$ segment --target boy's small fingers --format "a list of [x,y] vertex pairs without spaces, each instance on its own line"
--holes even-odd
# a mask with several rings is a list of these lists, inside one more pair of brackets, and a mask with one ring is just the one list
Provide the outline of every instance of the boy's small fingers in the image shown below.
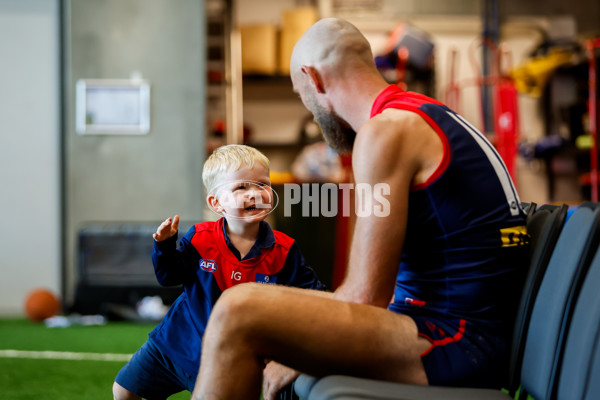
[[168,230],[168,227],[166,226],[161,226],[157,229],[156,233],[157,235],[161,236],[165,233],[164,232]]

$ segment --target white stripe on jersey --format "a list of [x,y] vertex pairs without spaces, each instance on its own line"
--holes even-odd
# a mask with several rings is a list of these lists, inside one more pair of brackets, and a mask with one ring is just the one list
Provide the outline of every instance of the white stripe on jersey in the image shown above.
[[480,132],[462,117],[447,110],[448,115],[449,115],[468,131],[479,145],[486,155],[495,171],[505,195],[512,216],[519,215],[520,209],[519,205],[520,201],[517,194],[511,179],[499,155],[493,146],[484,135]]

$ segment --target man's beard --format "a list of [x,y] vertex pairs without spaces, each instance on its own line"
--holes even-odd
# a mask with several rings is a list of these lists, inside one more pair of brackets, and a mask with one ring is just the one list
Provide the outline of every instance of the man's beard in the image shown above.
[[352,129],[348,123],[343,120],[335,113],[327,113],[324,108],[317,105],[314,115],[314,120],[320,127],[326,143],[335,151],[340,154],[351,153],[356,136],[356,132]]

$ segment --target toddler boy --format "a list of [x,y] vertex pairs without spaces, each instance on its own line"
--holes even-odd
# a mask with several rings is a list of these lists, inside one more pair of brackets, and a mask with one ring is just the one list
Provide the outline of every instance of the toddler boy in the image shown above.
[[163,399],[183,390],[193,391],[200,363],[202,337],[212,309],[222,292],[235,285],[245,282],[257,282],[323,290],[324,286],[306,263],[294,240],[281,232],[272,230],[264,220],[273,208],[273,196],[269,175],[269,161],[259,150],[243,145],[227,145],[216,149],[204,164],[202,178],[208,193],[207,200],[211,209],[223,215],[218,221],[196,223],[177,244],[179,215],[166,219],[153,235],[155,242],[152,258],[157,279],[162,286],[183,285],[183,292],[172,305],[160,324],[149,334],[149,338],[117,375],[113,388],[114,399]]

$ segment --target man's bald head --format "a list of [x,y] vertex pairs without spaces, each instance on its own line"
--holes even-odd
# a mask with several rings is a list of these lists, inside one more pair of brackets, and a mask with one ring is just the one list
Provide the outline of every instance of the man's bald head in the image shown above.
[[303,65],[308,65],[326,69],[333,68],[339,72],[342,67],[354,66],[358,64],[375,68],[372,52],[368,41],[356,27],[347,21],[335,18],[326,18],[318,21],[308,29],[296,44],[292,53],[290,66],[292,74],[298,73]]
[[[290,65],[291,78],[294,89],[299,95],[306,108],[312,113],[316,122],[320,126],[326,141],[337,152],[351,152],[356,134],[348,116],[357,116],[355,125],[357,130],[365,121],[356,122],[361,118],[368,118],[370,107],[369,92],[379,93],[386,84],[376,68],[369,42],[355,26],[344,20],[333,18],[321,19],[310,27],[299,40],[293,50]],[[360,113],[355,111],[360,109],[368,111]]]

